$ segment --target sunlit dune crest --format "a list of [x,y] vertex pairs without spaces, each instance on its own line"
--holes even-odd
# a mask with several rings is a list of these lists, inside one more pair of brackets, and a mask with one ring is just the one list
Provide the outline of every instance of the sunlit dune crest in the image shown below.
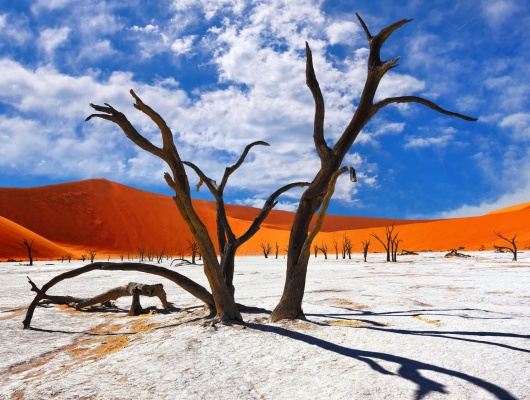
[[[31,188],[0,188],[0,258],[23,258],[28,255],[21,239],[35,240],[33,250],[36,259],[58,259],[71,252],[76,258],[90,250],[98,252],[96,258],[137,256],[141,247],[146,252],[161,252],[173,256],[188,254],[192,236],[170,196],[159,195],[129,187],[103,179],[92,179],[76,182]],[[327,245],[329,256],[335,257],[334,240],[340,251],[343,235],[347,236],[354,243],[353,252],[362,251],[361,241],[371,239],[370,251],[383,251],[383,247],[370,235],[375,232],[379,237],[384,238],[385,227],[395,224],[395,230],[401,239],[400,248],[415,251],[427,250],[440,251],[463,247],[467,250],[492,249],[494,244],[505,245],[493,232],[497,231],[510,238],[517,234],[517,242],[520,249],[530,246],[530,203],[525,203],[477,217],[429,221],[397,220],[361,217],[327,216],[322,229],[314,243]],[[285,254],[294,213],[282,211],[272,211],[256,235],[239,249],[238,255],[253,255],[262,253],[261,244],[271,244],[273,256],[277,245],[281,255]],[[227,211],[232,228],[238,236],[246,231],[259,211],[250,207],[227,205]],[[216,244],[215,205],[212,201],[194,200],[195,206]]]

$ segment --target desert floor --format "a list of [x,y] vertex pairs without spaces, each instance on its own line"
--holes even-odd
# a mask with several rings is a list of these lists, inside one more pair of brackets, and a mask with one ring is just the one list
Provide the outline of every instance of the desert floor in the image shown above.
[[[142,306],[159,306],[157,313],[136,317],[127,317],[131,297],[116,300],[117,310],[110,312],[80,312],[60,306],[38,307],[29,330],[21,329],[26,309],[33,297],[26,275],[40,287],[54,276],[84,263],[38,262],[32,267],[16,263],[0,263],[0,399],[213,399],[444,399],[530,399],[530,250],[519,254],[519,262],[512,262],[509,254],[478,252],[466,259],[445,259],[442,253],[423,253],[418,256],[401,256],[395,264],[385,263],[383,254],[370,254],[366,264],[357,253],[351,260],[311,258],[303,307],[308,320],[267,324],[268,314],[280,298],[285,276],[285,260],[256,257],[237,257],[235,282],[237,302],[262,309],[243,313],[245,323],[230,325],[211,325],[198,301],[170,282],[152,275],[106,271],[92,272],[61,283],[51,289],[50,294],[92,296],[128,282],[163,283],[174,308],[162,311],[158,299],[142,297]],[[207,286],[206,280],[199,266],[171,267]]]

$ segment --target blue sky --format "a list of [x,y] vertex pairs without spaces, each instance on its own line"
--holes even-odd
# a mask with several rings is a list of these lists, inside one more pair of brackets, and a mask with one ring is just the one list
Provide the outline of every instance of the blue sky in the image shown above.
[[[110,122],[99,120],[83,121],[92,111],[88,103],[109,103],[126,114],[143,134],[157,144],[161,140],[153,124],[131,106],[130,88],[164,117],[172,129],[182,158],[200,166],[209,177],[220,180],[225,167],[234,163],[245,146],[256,139],[270,142],[270,147],[255,147],[244,165],[231,177],[225,195],[228,203],[259,206],[273,190],[292,181],[311,180],[320,165],[312,143],[313,100],[305,84],[305,41],[309,42],[326,104],[326,139],[333,145],[353,115],[366,75],[367,41],[354,15],[358,11],[373,34],[397,20],[413,18],[387,41],[381,54],[384,60],[402,56],[398,67],[386,75],[376,97],[415,95],[425,97],[445,108],[479,118],[474,124],[439,114],[420,105],[387,106],[364,129],[344,162],[355,167],[360,181],[356,185],[340,178],[329,213],[399,218],[432,218],[477,215],[509,205],[530,201],[530,40],[525,30],[530,23],[530,4],[516,0],[342,1],[281,0],[259,1],[215,0],[135,1],[18,0],[0,2],[0,187],[26,187],[100,177],[147,190],[170,194],[163,179],[164,163],[138,149]],[[282,198],[279,208],[294,210],[300,193],[295,191]],[[196,198],[212,199],[203,186]],[[198,181],[192,170],[188,171],[192,185]]]

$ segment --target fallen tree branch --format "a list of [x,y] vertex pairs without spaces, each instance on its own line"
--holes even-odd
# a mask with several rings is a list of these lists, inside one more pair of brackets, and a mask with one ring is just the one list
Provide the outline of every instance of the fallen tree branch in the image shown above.
[[[66,304],[79,310],[89,307],[96,304],[104,304],[122,297],[133,296],[136,290],[139,295],[150,297],[158,297],[162,304],[163,308],[168,308],[167,296],[162,284],[153,284],[153,285],[130,282],[126,285],[113,288],[105,292],[91,298],[83,298],[71,296],[56,296],[43,293],[43,297],[41,303],[43,302],[55,304]],[[32,287],[31,291],[41,292],[41,290],[27,277]]]
[[44,297],[49,289],[58,283],[64,280],[73,278],[82,274],[96,270],[117,271],[137,271],[161,276],[172,281],[191,294],[203,301],[207,307],[212,311],[215,307],[213,297],[205,288],[188,278],[176,272],[166,268],[142,263],[132,263],[128,262],[124,263],[96,262],[61,274],[53,278],[40,289],[30,280],[32,286],[32,290],[37,292],[36,296],[28,308],[23,324],[24,329],[30,328],[31,320],[35,309],[38,304]]

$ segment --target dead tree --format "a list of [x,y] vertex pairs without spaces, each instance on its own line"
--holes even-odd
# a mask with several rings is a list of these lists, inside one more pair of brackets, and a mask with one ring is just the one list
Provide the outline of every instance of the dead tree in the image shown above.
[[224,190],[229,178],[243,163],[250,150],[255,146],[269,146],[268,142],[256,141],[246,146],[241,156],[235,164],[226,168],[220,185],[217,185],[216,181],[208,177],[193,163],[185,161],[183,163],[193,169],[199,177],[199,182],[196,187],[198,191],[204,183],[215,198],[216,203],[217,233],[217,237],[221,259],[221,267],[226,284],[233,295],[235,291],[233,284],[233,279],[235,263],[235,255],[238,248],[252,237],[260,228],[262,223],[276,205],[278,197],[292,188],[309,186],[309,182],[297,182],[285,185],[271,194],[264,204],[262,208],[246,232],[239,237],[236,237],[228,221],[224,200]]
[[[393,223],[391,227],[385,227],[385,229],[386,243],[374,233],[369,234],[379,241],[383,246],[387,254],[386,262],[390,262],[394,260],[391,258],[391,254],[393,257],[393,231],[395,227]],[[396,233],[396,238],[398,234],[399,233]]]
[[65,272],[53,278],[40,288],[28,309],[23,323],[24,329],[28,329],[31,324],[31,320],[35,310],[40,301],[46,296],[47,291],[60,282],[95,270],[114,271],[136,271],[161,276],[175,283],[188,292],[205,303],[208,309],[212,311],[216,309],[214,298],[210,292],[200,285],[188,278],[176,272],[163,267],[140,263],[131,263],[95,262],[82,267]]
[[174,201],[194,237],[199,244],[204,261],[204,270],[211,288],[216,308],[216,318],[221,319],[232,319],[241,320],[241,316],[231,292],[224,279],[222,270],[212,241],[204,224],[197,214],[192,204],[189,181],[182,161],[175,145],[172,132],[162,117],[138,97],[132,89],[130,93],[135,100],[134,107],[150,118],[159,128],[162,138],[162,147],[158,147],[137,131],[124,114],[118,111],[108,104],[104,106],[90,104],[98,113],[87,117],[87,121],[95,117],[110,121],[118,125],[129,139],[139,147],[163,160],[169,167],[171,174],[166,172],[164,177],[168,185],[175,192]]
[[318,244],[315,243],[313,246],[314,257],[317,258],[318,252],[320,249],[318,245]]
[[187,240],[190,245],[187,249],[189,249],[191,252],[191,257],[192,259],[191,264],[195,265],[196,263],[196,259],[197,255],[199,252],[199,246],[196,240]]
[[268,257],[270,253],[272,248],[271,247],[269,243],[265,244],[263,242],[260,246],[262,249],[263,254],[265,258],[269,258]]
[[142,262],[144,261],[145,248],[138,247],[139,257],[139,261]]
[[495,235],[511,244],[511,247],[502,246],[498,246],[494,245],[494,248],[498,250],[502,250],[509,251],[513,254],[513,258],[512,261],[517,261],[517,247],[515,241],[517,234],[511,239],[508,238],[501,235],[500,232],[494,232]]
[[282,297],[270,316],[271,321],[297,318],[303,315],[302,304],[307,273],[308,258],[304,249],[313,232],[310,228],[311,219],[320,207],[320,216],[324,217],[321,207],[330,189],[330,182],[339,169],[342,162],[358,135],[365,126],[377,113],[388,105],[402,103],[420,103],[442,114],[458,117],[472,122],[477,119],[443,109],[431,101],[415,96],[403,96],[388,98],[374,102],[377,89],[382,78],[390,70],[396,67],[399,57],[388,61],[381,61],[380,52],[383,45],[393,32],[410,21],[406,19],[397,22],[385,28],[376,35],[372,36],[363,20],[356,14],[365,33],[370,47],[368,59],[368,75],[357,108],[350,122],[343,133],[331,148],[324,134],[324,123],[325,109],[323,96],[314,70],[311,50],[306,42],[306,82],[314,98],[315,106],[313,137],[316,151],[320,159],[320,169],[309,186],[302,195],[294,219],[290,237],[285,284]]
[[392,238],[391,242],[392,256],[392,262],[397,262],[397,255],[399,243],[402,242],[402,239],[398,239],[399,232]]
[[343,236],[343,241],[342,245],[343,249],[342,251],[343,259],[345,259],[347,253],[349,259],[351,259],[351,253],[354,245],[353,244],[351,241],[351,240],[345,233]]
[[278,259],[279,251],[279,245],[277,241],[275,244],[275,259]]
[[336,239],[333,239],[333,246],[335,250],[336,256],[337,261],[339,258],[339,256],[338,243]]
[[319,249],[323,254],[325,258],[325,260],[327,260],[327,256],[328,248],[327,244],[322,241],[322,243],[320,247],[319,245]]
[[30,244],[26,239],[23,238],[23,243],[26,247],[28,253],[29,261],[29,265],[31,266],[33,265],[32,246],[34,242],[34,239],[33,239]]
[[157,260],[157,264],[161,264],[162,263],[165,250],[165,246],[160,252],[155,252],[155,255]]
[[370,243],[370,239],[361,241],[362,245],[363,245],[363,249],[364,261],[367,262],[367,256],[369,249]]
[[98,253],[94,250],[88,250],[88,253],[90,258],[90,262],[93,263],[96,255]]

